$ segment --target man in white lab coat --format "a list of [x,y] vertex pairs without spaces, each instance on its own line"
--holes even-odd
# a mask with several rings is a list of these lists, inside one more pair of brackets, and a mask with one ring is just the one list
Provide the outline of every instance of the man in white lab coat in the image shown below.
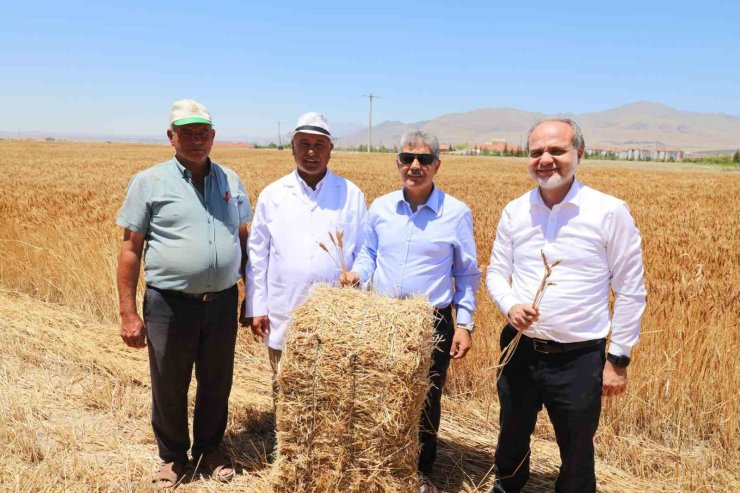
[[343,231],[345,265],[350,269],[362,246],[364,237],[363,228],[367,209],[364,194],[355,184],[333,173],[328,167],[333,145],[328,122],[322,114],[310,112],[303,115],[298,120],[291,143],[296,170],[265,187],[258,198],[249,236],[246,296],[246,312],[253,333],[265,340],[274,376],[281,356],[291,311],[305,299],[312,284],[319,282],[330,283],[338,281],[340,270],[331,256],[320,248],[319,242],[329,245],[329,232]]

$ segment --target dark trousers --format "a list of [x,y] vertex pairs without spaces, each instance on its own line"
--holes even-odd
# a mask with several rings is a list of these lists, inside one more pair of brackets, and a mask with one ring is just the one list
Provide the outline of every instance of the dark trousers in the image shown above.
[[206,302],[186,299],[163,293],[151,288],[146,289],[144,304],[144,321],[146,325],[153,401],[152,423],[161,458],[166,462],[186,461],[190,443],[188,428],[188,391],[194,365],[197,384],[194,413],[192,454],[194,458],[217,449],[225,433],[228,411],[228,400],[232,384],[234,356],[237,328],[237,305],[238,291],[235,285],[219,298]]
[[433,351],[432,360],[429,376],[432,385],[428,392],[422,413],[420,424],[420,452],[418,470],[423,473],[430,474],[436,459],[437,449],[437,434],[439,429],[441,416],[441,398],[450,361],[450,353],[454,331],[451,307],[440,310],[435,310],[438,319],[435,325],[435,337],[441,338],[437,348]]
[[[561,457],[560,473],[555,486],[556,492],[578,493],[595,492],[594,453],[593,438],[597,430],[601,408],[602,375],[605,362],[605,342],[558,354],[543,354],[535,351],[529,341],[522,338],[512,359],[503,369],[498,385],[500,405],[500,431],[495,457],[497,488],[493,491],[519,492],[529,478],[529,463],[530,437],[535,427],[538,412],[544,404],[553,425]],[[517,331],[507,324],[502,333],[500,342],[502,350],[514,337]]]

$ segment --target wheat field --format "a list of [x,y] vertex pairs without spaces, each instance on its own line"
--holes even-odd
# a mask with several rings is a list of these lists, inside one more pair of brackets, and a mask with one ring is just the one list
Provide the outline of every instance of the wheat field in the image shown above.
[[[121,232],[114,224],[129,178],[136,172],[172,156],[171,148],[165,145],[0,141],[5,158],[0,166],[0,321],[6,336],[0,348],[0,437],[7,445],[0,455],[0,489],[11,491],[145,491],[157,451],[150,428],[146,352],[127,349],[117,336],[117,301],[114,278]],[[585,162],[577,173],[582,182],[627,201],[643,237],[648,302],[640,344],[634,349],[627,394],[605,401],[597,442],[599,491],[740,491],[740,222],[740,173],[705,169],[653,166],[646,170],[610,162]],[[504,319],[481,288],[472,351],[466,359],[452,366],[443,403],[442,445],[436,478],[443,491],[488,491],[498,412],[493,370],[500,353],[496,344]],[[239,338],[235,385],[227,441],[241,473],[231,485],[218,486],[195,475],[181,491],[268,491],[271,415],[268,365],[263,347],[243,331]],[[444,191],[465,201],[473,210],[480,267],[485,270],[500,212],[506,203],[532,187],[522,159],[445,156],[436,182]],[[294,168],[290,152],[215,147],[211,157],[238,172],[254,204],[261,188]],[[333,153],[331,169],[357,183],[369,201],[400,186],[392,154]],[[532,456],[533,475],[527,491],[551,491],[558,461],[552,430],[543,412],[535,434]]]

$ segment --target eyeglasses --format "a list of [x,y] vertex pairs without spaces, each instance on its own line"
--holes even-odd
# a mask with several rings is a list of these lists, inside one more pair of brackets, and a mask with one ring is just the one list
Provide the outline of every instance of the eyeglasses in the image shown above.
[[202,130],[197,132],[187,131],[180,131],[178,134],[179,138],[183,140],[194,141],[206,141],[210,139],[212,135],[212,132],[208,130]]
[[399,153],[397,157],[399,162],[404,165],[410,165],[415,161],[413,160],[417,160],[421,166],[428,166],[434,163],[437,157],[432,154],[419,154],[404,152],[401,153]]

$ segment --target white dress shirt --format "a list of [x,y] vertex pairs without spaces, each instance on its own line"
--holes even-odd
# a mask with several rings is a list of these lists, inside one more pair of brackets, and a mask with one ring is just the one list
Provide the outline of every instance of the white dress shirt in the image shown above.
[[305,299],[314,283],[335,283],[341,271],[330,255],[320,248],[319,241],[330,249],[335,260],[340,261],[328,234],[343,231],[345,265],[350,269],[362,245],[364,237],[363,229],[367,209],[364,195],[355,184],[328,171],[315,190],[307,186],[295,171],[265,187],[258,198],[249,236],[246,294],[248,316],[268,315],[271,328],[266,342],[271,348],[282,349],[291,311]]
[[[575,342],[607,337],[611,326],[612,335],[609,353],[629,356],[632,346],[638,342],[641,319],[645,306],[646,294],[644,285],[640,234],[624,201],[585,186],[575,180],[564,200],[550,209],[544,203],[537,188],[509,203],[504,209],[498,225],[486,281],[489,294],[506,316],[515,304],[531,304],[545,272],[540,252],[543,250],[550,264],[562,260],[552,271],[550,282],[556,283],[548,287],[539,305],[540,315],[538,322],[523,332],[526,336],[560,342]],[[616,297],[613,314],[610,321],[609,306],[610,286]]]

